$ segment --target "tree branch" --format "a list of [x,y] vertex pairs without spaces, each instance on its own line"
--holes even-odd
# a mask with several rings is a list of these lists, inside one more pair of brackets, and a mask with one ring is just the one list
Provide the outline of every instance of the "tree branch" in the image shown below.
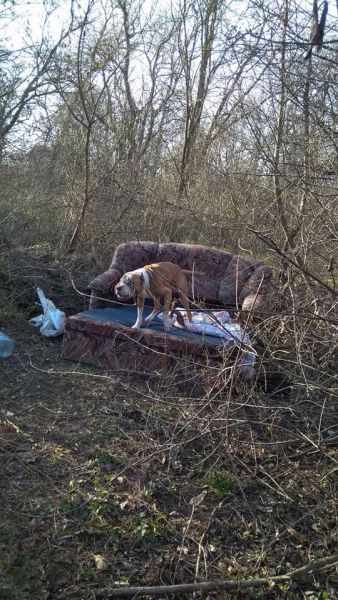
[[273,584],[286,583],[293,581],[303,582],[311,579],[313,575],[326,568],[335,566],[338,562],[338,553],[331,556],[316,560],[300,568],[283,575],[266,578],[242,580],[235,581],[231,580],[226,581],[222,580],[189,584],[183,584],[158,586],[118,588],[104,588],[96,591],[101,597],[110,598],[120,598],[150,596],[161,596],[164,594],[176,594],[189,593],[197,591],[230,590],[247,590],[253,588],[269,587]]

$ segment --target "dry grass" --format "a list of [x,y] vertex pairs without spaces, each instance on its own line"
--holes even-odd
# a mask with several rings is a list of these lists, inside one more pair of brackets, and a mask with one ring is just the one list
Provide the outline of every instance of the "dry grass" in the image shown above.
[[[292,382],[287,394],[267,394],[259,387],[228,381],[222,371],[202,386],[178,385],[174,379],[145,380],[110,373],[60,360],[60,340],[45,340],[26,323],[26,312],[33,299],[33,289],[26,289],[25,300],[15,314],[17,291],[23,288],[20,274],[12,268],[10,285],[13,293],[11,314],[6,317],[6,329],[16,340],[15,354],[1,362],[0,450],[2,467],[1,490],[1,548],[0,597],[8,600],[38,598],[100,598],[106,586],[190,582],[217,578],[228,579],[279,574],[334,552],[337,547],[337,441],[333,434],[337,423],[338,402],[334,332],[331,323],[311,318],[273,316],[268,324],[256,328],[255,344],[265,352],[260,366],[278,364]],[[315,580],[301,584],[231,595],[209,594],[209,598],[302,598],[324,600],[337,597],[338,577],[331,571]],[[64,303],[76,310],[79,300],[67,284],[62,282]],[[59,264],[59,281],[67,282],[69,269]],[[310,313],[310,308],[295,303],[290,313]]]

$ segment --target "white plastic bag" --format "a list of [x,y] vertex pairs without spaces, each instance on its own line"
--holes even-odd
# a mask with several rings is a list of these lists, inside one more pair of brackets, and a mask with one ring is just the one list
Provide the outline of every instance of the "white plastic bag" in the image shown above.
[[46,298],[43,292],[40,288],[36,289],[43,311],[43,314],[32,318],[29,322],[34,326],[40,328],[40,333],[46,337],[55,337],[62,334],[64,331],[66,316],[64,312],[55,307],[54,303],[50,300]]

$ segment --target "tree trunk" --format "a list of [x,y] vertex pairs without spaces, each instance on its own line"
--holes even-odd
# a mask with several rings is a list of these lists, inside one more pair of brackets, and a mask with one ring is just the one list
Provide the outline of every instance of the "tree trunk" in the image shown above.
[[72,254],[80,239],[83,232],[84,222],[85,217],[89,203],[90,199],[90,151],[91,135],[92,125],[90,124],[87,129],[86,133],[85,156],[85,172],[84,191],[84,195],[82,204],[78,220],[72,235],[67,251]]

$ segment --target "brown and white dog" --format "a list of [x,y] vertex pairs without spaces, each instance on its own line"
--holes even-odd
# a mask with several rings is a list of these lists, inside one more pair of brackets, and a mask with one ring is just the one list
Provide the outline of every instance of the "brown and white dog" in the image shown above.
[[152,312],[144,321],[149,324],[157,315],[161,310],[161,298],[163,298],[163,320],[165,329],[170,331],[171,325],[171,321],[169,317],[169,312],[171,305],[174,292],[178,293],[183,306],[185,309],[189,322],[191,322],[191,314],[189,306],[188,291],[188,283],[185,275],[193,273],[200,276],[202,273],[183,270],[176,264],[169,262],[162,262],[160,263],[150,264],[136,270],[125,273],[115,287],[115,291],[116,295],[119,300],[126,300],[134,297],[137,308],[137,319],[132,328],[140,328],[143,322],[143,316],[144,302],[145,298],[152,298],[154,301],[154,308]]

